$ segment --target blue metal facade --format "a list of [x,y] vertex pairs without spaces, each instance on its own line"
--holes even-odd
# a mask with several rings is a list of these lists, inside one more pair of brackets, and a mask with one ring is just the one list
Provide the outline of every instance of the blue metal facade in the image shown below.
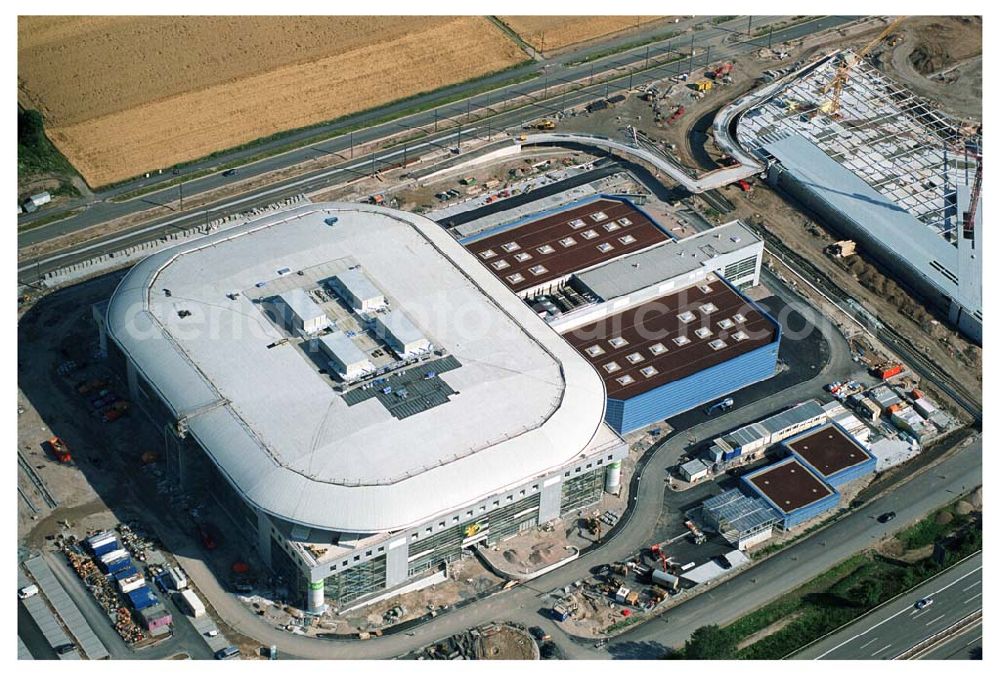
[[781,325],[763,309],[744,295],[720,275],[718,279],[727,285],[747,303],[773,324],[775,331],[775,340],[771,343],[678,380],[664,384],[656,388],[624,400],[608,398],[604,421],[620,434],[625,434],[655,422],[669,418],[738,390],[748,385],[770,378],[775,374],[781,336]]
[[[836,508],[841,498],[840,493],[834,488],[829,486],[830,494],[802,507],[789,511],[785,511],[757,488],[750,480],[754,477],[778,466],[800,460],[790,457],[757,470],[740,478],[740,486],[747,492],[762,499],[775,509],[782,516],[782,529],[788,530]],[[825,486],[826,484],[818,474],[814,474]],[[811,471],[811,467],[806,467]]]
[[[827,483],[835,488],[839,488],[845,484],[875,472],[876,464],[876,458],[870,454],[862,447],[856,443],[850,434],[836,423],[831,423],[821,426],[812,428],[783,442],[783,446],[804,466]],[[801,438],[813,434],[822,428],[834,426],[840,430],[842,434],[850,440],[864,456],[864,461],[826,476],[793,450],[791,449],[790,444]]]
[[733,392],[745,386],[771,377],[775,374],[780,338],[780,331],[775,341],[727,361],[625,400],[608,399],[605,418],[608,424],[619,433],[626,433],[660,420],[666,419]]

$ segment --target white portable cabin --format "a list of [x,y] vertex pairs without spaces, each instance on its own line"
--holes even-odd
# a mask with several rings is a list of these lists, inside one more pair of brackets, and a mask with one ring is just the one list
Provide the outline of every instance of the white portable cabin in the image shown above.
[[376,327],[377,333],[390,347],[401,359],[430,350],[430,342],[405,314],[399,311],[391,311],[376,316]]
[[360,269],[355,268],[336,275],[331,282],[331,286],[356,312],[372,312],[386,306],[386,301],[384,295]]
[[328,359],[331,366],[345,381],[351,381],[372,372],[376,369],[365,353],[361,351],[347,335],[342,330],[327,335],[322,336],[315,340],[319,348]]
[[313,334],[323,329],[329,325],[329,319],[323,311],[302,288],[294,288],[279,295],[280,304],[283,308],[285,319],[292,331],[296,331],[302,334]]
[[199,597],[191,589],[187,589],[179,593],[183,606],[189,615],[195,618],[205,615],[206,609]]

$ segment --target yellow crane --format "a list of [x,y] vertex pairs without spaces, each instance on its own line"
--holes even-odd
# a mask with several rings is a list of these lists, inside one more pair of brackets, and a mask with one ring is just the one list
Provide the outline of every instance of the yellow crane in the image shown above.
[[823,104],[819,109],[833,117],[839,117],[841,93],[844,86],[847,82],[851,71],[864,57],[870,51],[885,38],[907,17],[899,16],[893,21],[873,40],[856,53],[842,57],[841,63],[838,67],[833,79],[821,89],[821,94],[826,94],[832,91],[832,96],[828,103]]

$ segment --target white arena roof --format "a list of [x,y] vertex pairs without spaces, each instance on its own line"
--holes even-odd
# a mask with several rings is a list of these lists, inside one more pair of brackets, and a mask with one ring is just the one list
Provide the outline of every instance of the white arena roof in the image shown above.
[[[115,342],[246,499],[265,512],[309,527],[364,533],[405,528],[559,469],[583,453],[610,444],[603,421],[605,396],[601,378],[579,354],[435,223],[421,216],[368,205],[324,203],[296,207],[162,251],[136,265],[121,282],[108,307],[108,329]],[[454,392],[442,405],[398,419],[374,397],[350,405],[256,300],[326,279],[360,264],[394,307],[402,310],[429,339],[461,364],[439,376]]]

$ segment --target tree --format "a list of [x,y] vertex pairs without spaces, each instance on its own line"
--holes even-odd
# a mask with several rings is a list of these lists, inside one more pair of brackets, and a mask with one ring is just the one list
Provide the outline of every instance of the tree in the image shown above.
[[685,659],[733,659],[736,655],[736,639],[727,631],[714,624],[697,628],[689,640],[685,642],[684,653]]

